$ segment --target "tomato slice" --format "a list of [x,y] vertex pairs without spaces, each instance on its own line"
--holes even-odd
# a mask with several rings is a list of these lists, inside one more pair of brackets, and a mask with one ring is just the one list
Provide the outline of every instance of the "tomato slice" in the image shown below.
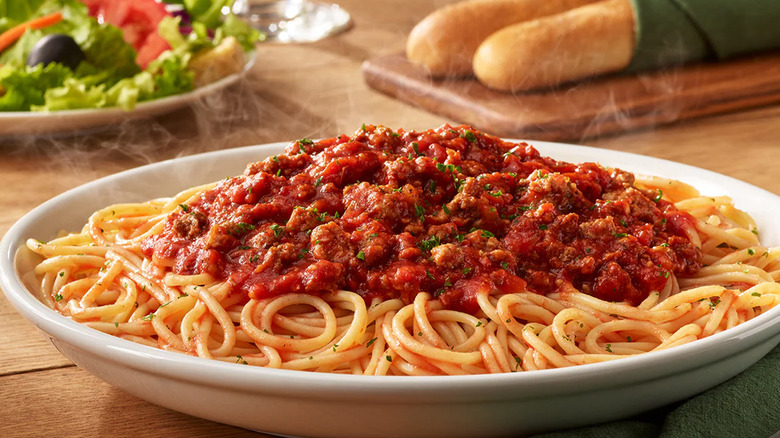
[[90,15],[96,17],[100,23],[108,23],[118,27],[123,30],[123,38],[137,50],[136,62],[140,67],[145,68],[149,62],[155,59],[164,51],[170,49],[170,45],[158,33],[159,22],[165,17],[170,15],[166,10],[164,5],[154,0],[81,0],[88,8]]

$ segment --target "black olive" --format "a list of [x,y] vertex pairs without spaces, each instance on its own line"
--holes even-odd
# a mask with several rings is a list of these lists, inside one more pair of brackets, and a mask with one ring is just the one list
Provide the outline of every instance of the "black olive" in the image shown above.
[[75,70],[79,63],[85,59],[85,55],[79,46],[70,36],[61,34],[51,34],[42,38],[36,43],[27,59],[27,66],[35,66],[42,63],[45,65],[55,62],[60,63],[68,67],[72,70]]

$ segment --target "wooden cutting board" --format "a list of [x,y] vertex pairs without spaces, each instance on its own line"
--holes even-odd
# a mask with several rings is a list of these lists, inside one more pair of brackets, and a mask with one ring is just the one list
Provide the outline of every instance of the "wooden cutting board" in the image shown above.
[[642,128],[648,128],[701,116],[732,111],[780,102],[780,52],[740,58],[726,62],[700,64],[639,74],[612,75],[541,91],[517,94],[505,93],[488,89],[473,78],[435,80],[429,77],[421,67],[409,63],[403,55],[390,55],[363,62],[363,72],[366,83],[372,88],[406,102],[492,134],[507,137],[547,140],[576,140]]

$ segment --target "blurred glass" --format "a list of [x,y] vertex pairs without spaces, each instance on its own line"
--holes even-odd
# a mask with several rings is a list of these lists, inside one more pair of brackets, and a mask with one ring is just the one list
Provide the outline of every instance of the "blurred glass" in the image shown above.
[[335,4],[314,2],[306,0],[236,0],[233,4],[232,12],[241,17],[258,30],[266,34],[266,41],[285,43],[310,42],[322,39],[348,29],[351,23],[349,14],[342,8]]

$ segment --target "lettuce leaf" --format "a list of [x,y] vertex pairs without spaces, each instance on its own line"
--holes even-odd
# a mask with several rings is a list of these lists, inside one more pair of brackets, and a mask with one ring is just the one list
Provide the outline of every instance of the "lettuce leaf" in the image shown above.
[[147,72],[151,73],[154,80],[154,90],[150,95],[146,96],[149,100],[178,94],[185,90],[193,90],[194,74],[186,68],[191,54],[182,55],[177,56],[174,52],[165,52],[147,66]]
[[33,105],[31,109],[34,111],[51,111],[90,108],[99,108],[107,106],[105,90],[104,85],[89,86],[75,78],[71,77],[65,80],[63,86],[47,89],[44,95],[45,105]]
[[183,3],[186,9],[192,18],[193,22],[198,22],[202,23],[211,29],[215,29],[221,25],[223,8],[232,6],[233,0],[184,0]]
[[108,106],[117,106],[125,110],[131,110],[139,100],[141,100],[146,96],[150,96],[153,94],[155,85],[153,77],[149,72],[142,72],[130,78],[124,79],[118,82],[106,92],[107,98]]
[[84,52],[86,60],[77,68],[77,76],[100,75],[104,84],[109,88],[122,79],[132,76],[142,71],[135,62],[136,53],[135,49],[124,41],[121,29],[108,25],[100,25],[93,21],[90,26],[85,26],[73,34],[74,38]]
[[45,67],[41,65],[32,68],[18,69],[7,65],[0,68],[0,83],[6,92],[0,97],[0,111],[28,111],[34,106],[45,104],[44,93],[49,89],[61,86],[72,73],[68,68],[60,64],[50,64]]
[[232,14],[225,17],[221,27],[217,30],[221,33],[222,38],[229,36],[232,36],[236,38],[242,46],[245,51],[249,51],[253,49],[256,42],[265,39],[265,35],[250,26],[247,22]]
[[45,0],[28,0],[24,1],[14,0],[0,0],[0,32],[7,30],[15,25],[27,20],[31,17],[40,9],[41,5]]

